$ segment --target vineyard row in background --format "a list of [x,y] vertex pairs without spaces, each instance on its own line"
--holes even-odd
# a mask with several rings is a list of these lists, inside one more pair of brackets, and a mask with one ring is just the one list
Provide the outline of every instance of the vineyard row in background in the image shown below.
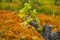
[[[30,10],[34,9],[38,10],[36,11],[40,13],[43,12],[47,14],[52,14],[54,9],[54,13],[57,15],[60,15],[60,0],[42,0],[44,1],[40,0],[36,1],[38,0],[30,0],[30,4],[32,5],[32,9]],[[0,10],[7,10],[18,11],[24,7],[24,3],[27,2],[29,2],[29,0],[0,0]]]

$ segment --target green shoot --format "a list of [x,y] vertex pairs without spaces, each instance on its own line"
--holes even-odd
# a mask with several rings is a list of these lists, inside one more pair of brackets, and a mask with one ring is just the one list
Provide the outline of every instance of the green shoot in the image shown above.
[[19,14],[17,15],[21,18],[23,18],[25,16],[24,12],[27,12],[31,7],[29,3],[25,3],[24,6],[25,7],[20,10],[19,9]]
[[[23,18],[26,18],[26,15],[24,14],[24,12],[30,12],[30,17],[28,19],[23,22],[24,25],[26,25],[29,24],[29,22],[31,22],[33,19],[32,18],[36,19],[37,22],[39,22],[38,18],[36,17],[36,14],[37,13],[35,9],[33,9],[33,11],[31,10],[31,7],[29,3],[26,3],[24,4],[24,8],[21,9],[21,10],[19,10],[19,14],[18,15],[21,18],[23,19]],[[31,17],[32,17],[32,18]]]

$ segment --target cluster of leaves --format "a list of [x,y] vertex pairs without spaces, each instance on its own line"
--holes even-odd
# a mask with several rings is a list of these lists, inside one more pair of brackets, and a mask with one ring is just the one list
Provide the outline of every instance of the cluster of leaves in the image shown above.
[[57,10],[55,14],[59,16],[60,16],[60,10],[58,10],[58,12]]
[[4,9],[2,10],[6,9],[9,9],[10,5],[8,4],[0,4],[0,9]]
[[60,5],[60,0],[55,0],[55,4],[54,2],[55,5]]
[[[56,9],[54,9],[54,2],[55,2],[55,0],[43,1],[42,0],[34,0],[32,1],[32,0],[30,0],[29,4],[27,5],[26,6],[24,5],[26,7],[22,8],[22,10],[20,10],[20,13],[22,13],[22,14],[20,15],[19,13],[20,16],[22,17],[23,16],[23,12],[25,12],[29,10],[30,13],[33,14],[31,16],[33,15],[35,17],[35,12],[39,12],[40,13],[40,12],[43,12],[49,14],[49,15],[52,14],[54,16],[57,12]],[[49,8],[45,6],[48,3],[51,6],[51,8]],[[31,5],[31,6],[29,6],[29,7],[31,7],[31,8],[28,8],[28,5]],[[35,12],[31,12],[35,10],[37,10]],[[39,8],[38,6],[43,6]],[[27,2],[28,2],[28,1]],[[24,2],[25,3],[25,2]],[[30,9],[30,10],[29,9]],[[21,15],[22,15],[22,16]]]
[[[0,2],[8,2],[12,3],[10,2],[15,3],[19,3],[23,5],[24,5],[24,3],[28,3],[32,6],[31,10],[36,9],[36,11],[40,13],[41,12],[43,12],[49,14],[55,15],[57,12],[55,12],[55,10],[53,6],[55,5],[53,4],[58,4],[59,5],[60,4],[60,0],[47,0],[49,1],[45,0],[41,1],[43,0],[0,0]],[[5,9],[12,10],[16,11],[15,10],[19,11],[19,9],[23,8],[20,6],[12,6],[9,4],[0,4],[0,9]],[[51,6],[51,8],[49,8],[45,6],[47,4]],[[43,7],[38,7],[41,6]],[[23,7],[24,7],[25,6],[23,6]],[[24,10],[25,10],[25,9],[24,8]]]
[[[24,25],[26,25],[33,20],[32,19],[31,17],[32,17],[38,21],[38,20],[35,14],[36,14],[36,10],[34,8],[32,12],[31,7],[29,3],[25,3],[24,5],[26,5],[20,10],[19,11],[18,17],[19,16],[21,18],[25,18],[28,20],[24,21]],[[23,13],[25,12],[29,12],[30,13],[30,17],[28,18],[26,18],[25,14]]]
[[[31,0],[32,9],[36,9],[36,11],[40,13],[41,12],[42,12],[46,13],[50,15],[51,14],[54,16],[56,13],[57,12],[55,8],[54,7],[55,0],[49,0],[47,1],[43,0],[45,1],[40,0],[36,1],[38,0],[33,0],[32,2]],[[45,6],[46,4],[47,6],[47,4],[51,6],[51,8]],[[41,6],[43,7],[38,7]]]
[[10,10],[15,11],[17,11],[21,9],[23,7],[15,6],[10,6]]
[[0,4],[0,10],[8,10],[17,11],[21,9],[23,7],[21,6],[22,7],[17,6],[13,6],[9,4]]

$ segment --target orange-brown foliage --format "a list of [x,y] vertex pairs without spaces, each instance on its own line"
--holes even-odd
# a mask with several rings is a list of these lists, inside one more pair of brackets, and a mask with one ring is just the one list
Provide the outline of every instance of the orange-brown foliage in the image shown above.
[[[21,27],[21,22],[23,22],[23,20],[21,20],[18,16],[18,12],[8,11],[4,10],[0,10],[0,31],[2,31],[1,38],[3,36],[2,40],[3,39],[7,38],[5,39],[9,40],[9,38],[12,40],[18,40],[21,36],[22,38],[22,36],[27,38],[29,40],[33,39],[36,40],[44,40],[42,36],[41,37],[40,33],[37,32],[33,26],[29,25],[28,24],[25,28],[23,25]],[[54,16],[54,17],[46,15],[41,13],[42,14],[37,14],[38,19],[41,20],[40,25],[46,24],[50,24],[53,25],[53,32],[55,29],[54,27],[56,26],[56,30],[60,28],[60,20],[58,16]]]

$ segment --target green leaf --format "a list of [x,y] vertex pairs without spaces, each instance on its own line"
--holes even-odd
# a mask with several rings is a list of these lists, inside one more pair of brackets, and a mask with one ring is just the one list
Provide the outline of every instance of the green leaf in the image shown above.
[[24,5],[26,9],[27,10],[31,8],[30,4],[29,3],[25,3]]
[[38,20],[37,16],[36,18],[36,13],[37,13],[35,9],[32,11],[31,12],[31,16],[35,19],[36,19],[37,22],[40,22],[40,20]]
[[39,31],[42,31],[44,29],[41,27],[36,29]]
[[31,16],[35,18],[36,18],[36,14],[35,16],[36,12],[35,8],[32,12],[31,10]]
[[30,22],[34,19],[31,18],[28,18],[27,20],[23,22],[25,26],[26,25],[30,23],[28,22]]
[[19,14],[20,13],[26,12],[25,11],[24,7],[23,9],[19,10]]
[[25,14],[21,13],[17,15],[21,18],[24,18],[25,16]]

